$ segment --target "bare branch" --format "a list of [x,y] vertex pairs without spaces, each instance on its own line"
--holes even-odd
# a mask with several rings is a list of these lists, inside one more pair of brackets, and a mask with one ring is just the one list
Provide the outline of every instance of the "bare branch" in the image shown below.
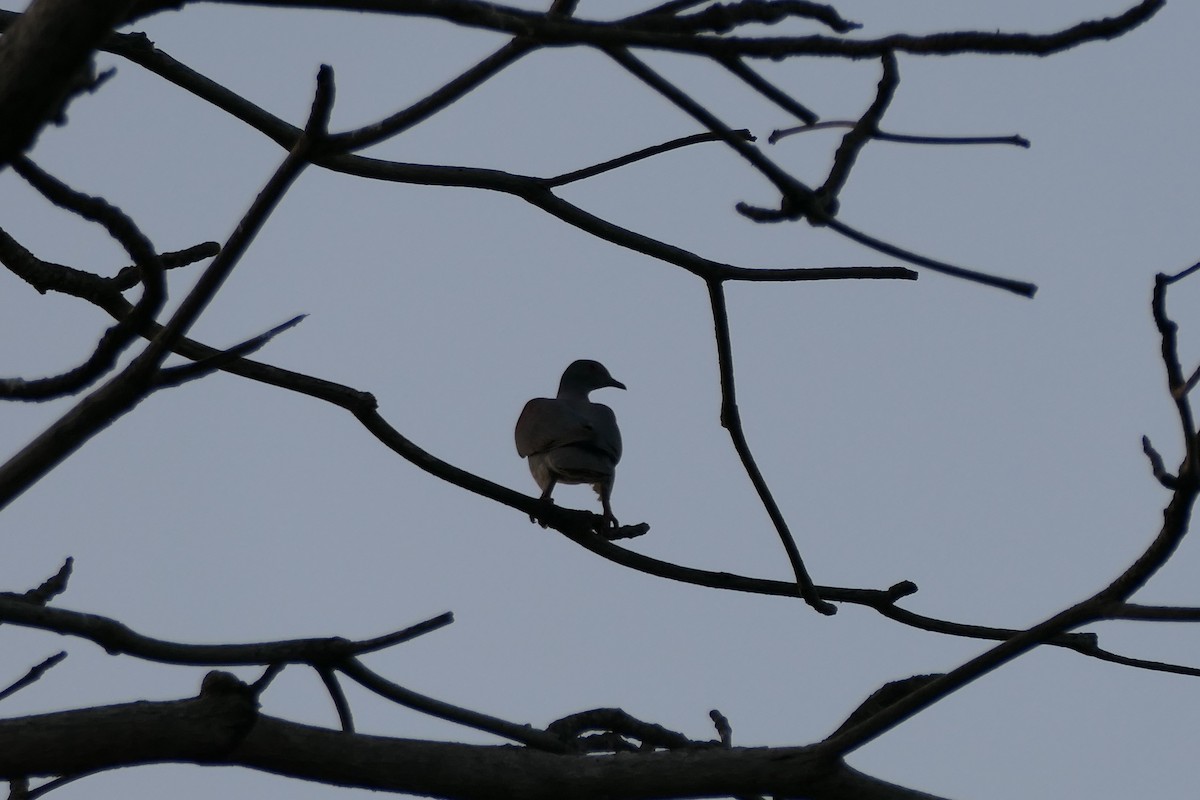
[[73,569],[73,557],[67,557],[57,572],[37,587],[26,592],[18,597],[25,602],[40,606],[46,605],[55,597],[65,592]]
[[24,676],[0,691],[0,700],[3,700],[37,681],[51,668],[66,658],[67,654],[64,650],[48,657],[38,664],[33,666]]
[[1200,268],[1200,263],[1171,277],[1160,272],[1156,277],[1152,301],[1152,314],[1160,334],[1162,360],[1167,374],[1169,391],[1176,408],[1185,449],[1184,463],[1176,482],[1182,483],[1186,476],[1189,481],[1195,481],[1200,473],[1200,457],[1197,453],[1196,430],[1188,396],[1182,390],[1186,384],[1177,352],[1177,325],[1168,316],[1166,310],[1166,292],[1169,285],[1190,275]]
[[835,155],[833,163],[826,181],[817,191],[823,198],[832,199],[838,196],[845,184],[861,150],[875,134],[899,84],[898,67],[894,53],[887,52],[882,57],[882,75],[878,85],[876,97],[861,118],[845,135]]
[[709,713],[710,718],[713,722],[720,741],[723,746],[728,747],[732,747],[732,728],[727,718],[717,709],[712,709]]
[[0,127],[0,170],[31,145],[46,121],[60,117],[64,100],[87,65],[93,50],[125,15],[133,4],[133,0],[34,0],[22,15],[12,14],[7,20],[12,26],[0,40],[0,118],[5,121]]
[[536,749],[552,753],[563,753],[569,750],[557,736],[528,725],[514,723],[437,700],[414,692],[385,679],[367,668],[358,659],[348,659],[338,665],[339,671],[369,690],[396,703],[432,716],[496,735]]
[[0,509],[5,506],[99,431],[130,410],[152,390],[155,373],[175,344],[207,306],[240,259],[283,195],[307,164],[310,150],[324,144],[322,135],[332,99],[332,78],[324,67],[318,75],[318,87],[306,130],[252,204],[220,253],[203,273],[167,323],[143,351],[114,378],[87,397],[0,467]]
[[416,126],[478,87],[534,49],[532,42],[521,39],[514,39],[476,65],[442,86],[431,94],[403,110],[375,123],[352,131],[331,135],[328,140],[332,147],[344,153],[376,144]]
[[258,351],[278,335],[294,327],[306,318],[307,314],[301,314],[251,339],[234,346],[214,356],[177,367],[165,368],[159,371],[154,384],[156,389],[174,387],[193,380],[204,377],[220,370],[233,361],[250,355]]
[[[380,180],[420,184],[477,188],[513,194],[567,223],[607,241],[681,267],[705,279],[770,280],[883,279],[915,279],[915,273],[895,267],[815,268],[788,270],[760,270],[726,264],[707,259],[683,249],[621,227],[589,213],[553,194],[546,186],[547,181],[560,180],[510,174],[496,170],[397,163],[343,154],[318,158],[317,164],[342,173]],[[300,134],[299,130],[157,50],[142,37],[131,35],[114,36],[108,40],[107,49],[144,67],[247,123],[284,147],[291,147]],[[331,141],[346,144],[334,136]]]
[[1152,445],[1148,437],[1143,435],[1142,440],[1143,451],[1150,462],[1153,476],[1166,488],[1174,490],[1177,486],[1177,477],[1166,470],[1162,457]]
[[[988,145],[993,144],[1012,145],[1028,149],[1031,145],[1029,140],[1020,135],[1000,136],[938,136],[902,134],[887,132],[877,128],[870,137],[877,140],[898,143],[936,145]],[[814,122],[800,126],[774,130],[767,138],[768,143],[775,144],[783,138],[796,134],[836,128],[854,128],[859,122],[846,120]]]
[[832,6],[801,0],[739,0],[728,4],[718,3],[694,14],[662,13],[653,14],[643,13],[621,21],[646,31],[662,30],[674,33],[727,32],[748,23],[775,24],[792,17],[820,22],[837,33],[846,33],[861,28],[861,24],[845,20]]
[[[141,326],[158,313],[166,299],[164,268],[151,243],[128,216],[102,198],[89,196],[76,191],[43,171],[23,156],[13,159],[12,168],[50,201],[88,220],[102,225],[127,251],[138,267],[141,280],[145,288],[141,297],[127,316],[105,332],[89,358],[81,365],[60,375],[36,380],[0,379],[0,398],[42,401],[76,393],[113,368],[118,358],[135,339]],[[10,238],[6,249],[12,251]],[[28,260],[19,256],[18,261]]]
[[[659,748],[676,749],[717,746],[720,742],[695,742],[678,732],[669,730],[663,726],[638,720],[619,708],[599,708],[572,714],[554,721],[546,727],[546,732],[558,737],[563,743],[579,743],[584,732],[595,731],[613,734],[620,737],[635,739],[643,744],[641,749],[654,749]],[[585,747],[584,752],[600,752],[601,750]]]
[[[206,687],[197,698],[179,701],[135,703],[0,721],[0,774],[59,775],[151,762],[241,766],[296,778],[346,786],[430,796],[494,800],[497,787],[519,787],[519,796],[528,800],[599,800],[603,798],[645,796],[647,785],[661,798],[756,794],[799,796],[820,800],[935,800],[932,796],[877,780],[819,755],[813,747],[684,749],[622,754],[621,758],[539,751],[533,748],[469,745],[352,734],[293,723],[255,712],[250,692]],[[51,730],[59,747],[46,745]]]
[[317,671],[331,698],[336,710],[342,730],[348,733],[354,733],[354,726],[353,717],[347,700],[334,670],[329,667],[318,667]]
[[[899,34],[873,39],[849,39],[819,35],[791,37],[755,37],[694,34],[684,25],[683,32],[656,30],[664,24],[664,13],[642,14],[616,22],[601,22],[546,14],[479,0],[252,0],[255,6],[361,11],[438,18],[461,25],[526,37],[546,46],[583,45],[607,48],[637,47],[713,57],[785,58],[795,56],[821,56],[853,59],[876,58],[888,51],[927,55],[944,55],[972,53],[1046,56],[1087,43],[1121,36],[1149,19],[1165,5],[1165,0],[1143,0],[1115,17],[1090,20],[1047,34],[969,31],[921,35]],[[143,15],[159,8],[174,7],[180,0],[142,0],[136,12]],[[659,7],[678,11],[695,4],[686,1]]]
[[854,229],[837,219],[828,219],[824,224],[851,239],[879,252],[940,273],[999,288],[1026,297],[1033,297],[1037,290],[1037,286],[1031,283],[1000,277],[961,267],[926,257],[883,241]]
[[[158,255],[164,269],[169,270],[184,267],[218,254],[221,246],[215,242],[204,242],[179,251],[167,252]],[[119,291],[123,291],[133,287],[140,281],[140,269],[135,265],[121,269],[116,275],[109,279],[110,285]]]
[[752,69],[742,60],[738,58],[721,58],[720,63],[728,70],[758,92],[781,108],[809,125],[816,123],[819,118],[818,115],[768,81]]
[[[968,683],[1069,630],[1118,614],[1128,601],[1170,558],[1188,531],[1192,510],[1200,491],[1200,476],[1195,467],[1196,437],[1186,399],[1175,398],[1188,455],[1177,478],[1177,485],[1163,515],[1163,523],[1158,533],[1137,559],[1110,584],[1084,600],[1013,636],[999,645],[926,684],[862,721],[831,737],[824,745],[841,757],[858,748],[932,705]],[[1176,348],[1177,326],[1165,315],[1166,286],[1200,269],[1199,264],[1175,276],[1157,275],[1152,301],[1152,311],[1162,339],[1161,352],[1168,375],[1168,384],[1172,389],[1182,383]],[[1107,655],[1109,660],[1150,669],[1200,675],[1200,670]]]
[[1123,603],[1109,612],[1108,618],[1158,622],[1200,622],[1200,608],[1194,607],[1162,606],[1156,606],[1128,603]]
[[733,371],[731,338],[723,287],[719,282],[709,282],[708,286],[714,322],[717,347],[722,401],[720,418],[722,426],[728,430],[739,458],[779,536],[795,575],[799,593],[810,606],[824,615],[836,614],[836,607],[821,599],[804,564],[786,521],[756,463],[745,438],[737,405]]
[[452,615],[444,614],[398,632],[359,642],[337,637],[314,638],[243,644],[184,644],[154,638],[137,633],[118,621],[102,616],[42,606],[12,597],[0,597],[0,622],[83,638],[98,645],[111,655],[126,654],[148,661],[193,666],[229,666],[295,663],[313,665],[337,664],[346,659],[404,642],[452,622]]
[[[543,180],[545,188],[555,188],[573,182],[586,179],[657,155],[694,144],[723,140],[719,134],[711,133],[703,133],[679,138],[592,166]],[[747,141],[755,141],[749,130],[743,129],[732,132]]]

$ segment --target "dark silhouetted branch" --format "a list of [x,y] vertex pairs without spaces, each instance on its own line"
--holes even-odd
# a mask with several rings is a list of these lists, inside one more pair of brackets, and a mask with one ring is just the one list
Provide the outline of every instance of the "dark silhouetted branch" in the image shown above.
[[64,650],[48,657],[38,664],[31,667],[27,673],[19,679],[0,691],[0,700],[3,700],[37,681],[51,668],[66,658],[67,654]]
[[[933,145],[989,145],[993,144],[1012,145],[1024,148],[1030,148],[1030,141],[1021,135],[999,136],[942,136],[899,134],[876,129],[870,137],[877,140],[898,143]],[[815,122],[790,128],[773,130],[767,139],[768,143],[773,144],[786,137],[802,133],[839,128],[853,128],[857,125],[856,121],[839,120],[835,121]]]
[[863,115],[845,135],[835,154],[834,160],[826,181],[817,191],[823,198],[836,198],[844,186],[861,150],[875,134],[899,84],[899,73],[895,55],[889,52],[882,55],[882,75],[878,85],[876,97]]
[[805,566],[786,521],[756,463],[745,437],[737,404],[733,367],[731,338],[723,287],[720,282],[709,282],[708,287],[715,329],[722,401],[720,417],[721,423],[729,433],[738,456],[780,538],[796,578],[799,594],[809,605],[822,614],[831,615],[836,613],[836,607],[821,599]]
[[[543,180],[543,185],[547,188],[555,188],[573,182],[586,179],[666,152],[699,143],[721,141],[723,137],[714,133],[702,133],[679,138],[662,144],[650,147],[598,164]],[[732,132],[748,141],[754,141],[753,137],[747,129]]]

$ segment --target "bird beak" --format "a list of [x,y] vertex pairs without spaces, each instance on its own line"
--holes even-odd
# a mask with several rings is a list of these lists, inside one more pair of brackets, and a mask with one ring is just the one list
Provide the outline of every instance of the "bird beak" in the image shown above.
[[613,388],[618,388],[624,390],[628,389],[624,384],[614,379],[607,385]]

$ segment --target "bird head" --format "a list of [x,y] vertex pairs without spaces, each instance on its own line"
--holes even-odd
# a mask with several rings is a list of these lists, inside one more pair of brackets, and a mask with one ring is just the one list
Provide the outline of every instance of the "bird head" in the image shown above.
[[579,395],[586,397],[589,392],[596,389],[608,387],[617,388],[624,390],[626,386],[612,377],[606,368],[600,363],[594,360],[583,359],[575,361],[568,366],[562,375],[559,386],[559,396],[570,395]]

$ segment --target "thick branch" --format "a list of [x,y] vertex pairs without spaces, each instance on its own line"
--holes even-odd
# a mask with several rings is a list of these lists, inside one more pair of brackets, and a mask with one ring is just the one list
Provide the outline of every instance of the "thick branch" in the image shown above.
[[0,721],[0,776],[7,778],[61,775],[152,762],[239,766],[321,783],[443,798],[495,800],[498,786],[511,800],[596,800],[612,798],[693,798],[754,793],[799,796],[819,800],[931,800],[931,796],[879,781],[834,762],[815,757],[812,747],[758,748],[714,748],[605,755],[562,755],[509,746],[482,746],[369,736],[307,726],[255,713],[252,698],[234,688],[204,691],[198,699],[170,702],[143,702]]
[[133,0],[34,0],[21,17],[8,28],[0,39],[0,133],[0,170],[29,147],[45,123],[61,115],[62,105],[79,76],[83,73],[93,50],[129,10]]

